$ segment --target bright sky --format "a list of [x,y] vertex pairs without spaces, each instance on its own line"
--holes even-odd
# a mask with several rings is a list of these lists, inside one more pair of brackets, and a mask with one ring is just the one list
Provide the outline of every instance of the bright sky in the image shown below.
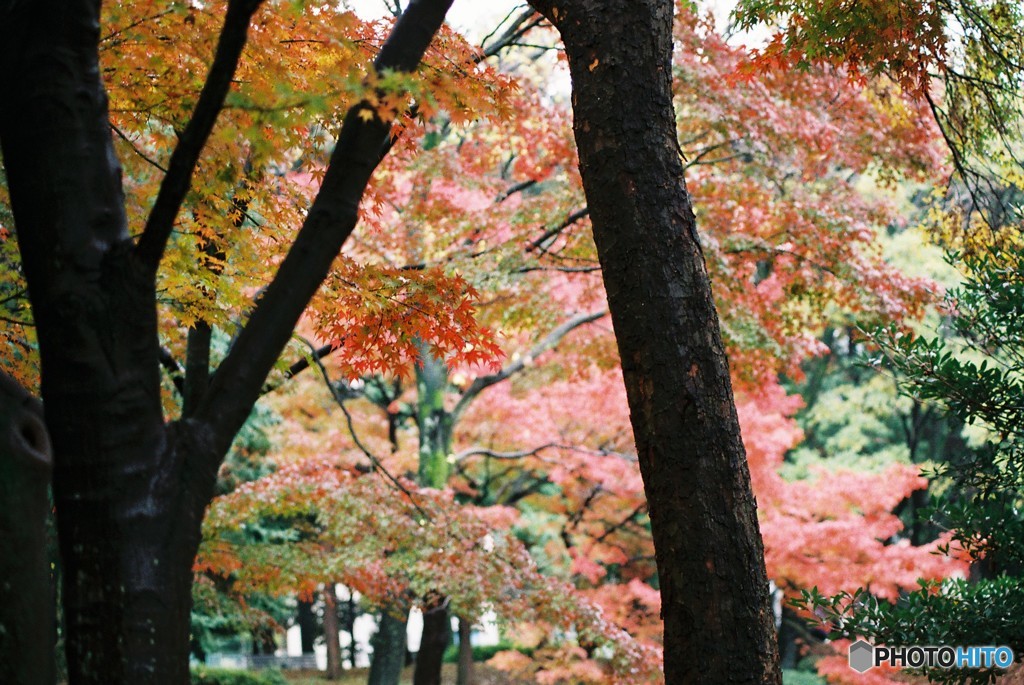
[[[474,39],[479,38],[494,28],[509,12],[526,7],[526,3],[519,0],[455,0],[447,16],[447,20],[450,25]],[[348,0],[349,6],[363,17],[380,17],[389,13],[384,0]]]
[[[478,40],[496,27],[501,20],[511,12],[517,12],[527,7],[525,0],[455,0],[447,16],[448,23],[471,39]],[[359,14],[366,18],[378,17],[389,14],[384,0],[348,0],[348,5]],[[720,30],[725,26],[731,9],[735,6],[737,0],[698,0],[701,7],[710,7],[714,13]],[[759,42],[755,35],[754,42]],[[403,7],[407,1],[403,0]]]

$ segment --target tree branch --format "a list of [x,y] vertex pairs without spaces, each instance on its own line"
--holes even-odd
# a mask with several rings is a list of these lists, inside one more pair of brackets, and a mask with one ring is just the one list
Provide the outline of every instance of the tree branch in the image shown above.
[[466,449],[454,454],[451,458],[455,464],[472,456],[485,456],[489,458],[500,460],[515,460],[531,456],[537,456],[541,452],[547,449],[556,448],[562,448],[563,446],[556,443],[547,443],[530,450],[524,450],[512,452],[499,452],[488,448],[480,447],[475,447]]
[[[380,161],[391,131],[391,124],[382,120],[373,106],[364,100],[351,108],[346,116],[321,187],[293,244],[274,278],[258,301],[251,317],[213,378],[208,391],[195,416],[212,427],[217,441],[227,446],[254,404],[266,377],[290,338],[295,325],[315,292],[326,277],[335,258],[357,223],[359,203],[371,175]],[[394,71],[408,72],[415,69],[441,24],[453,0],[414,0],[403,12],[374,63],[377,72]]]
[[179,142],[172,155],[157,197],[136,248],[136,253],[142,262],[155,273],[161,259],[181,205],[190,187],[193,173],[230,88],[241,54],[246,42],[249,22],[262,0],[229,0],[224,25],[219,38],[213,62],[191,118],[180,138]]
[[527,247],[528,252],[539,249],[543,252],[547,252],[546,242],[558,235],[565,229],[589,215],[589,208],[585,207],[571,214],[563,221],[559,224],[549,229],[539,237],[530,243]]
[[595,321],[603,317],[607,314],[606,310],[596,312],[577,315],[554,329],[544,338],[535,345],[527,354],[516,359],[496,373],[476,378],[463,393],[451,414],[453,423],[455,423],[468,406],[482,391],[491,386],[501,382],[521,371],[539,355],[557,346],[565,336],[577,328]]
[[[433,518],[421,506],[417,501],[416,496],[396,477],[384,466],[381,460],[366,447],[357,434],[352,416],[345,405],[345,397],[331,381],[328,373],[320,358],[316,357],[313,361],[318,370],[332,397],[344,415],[348,431],[355,445],[370,462],[372,467],[381,473],[400,491],[408,497],[410,502],[426,520]],[[315,354],[315,350],[309,341],[303,340],[309,347],[311,352]]]
[[264,384],[261,390],[261,396],[272,392],[280,387],[283,383],[309,368],[315,363],[329,355],[339,347],[332,344],[327,344],[315,349],[311,349],[310,355],[304,356],[289,366],[285,371],[282,377],[274,382]]
[[[481,53],[485,58],[497,55],[502,50],[512,45],[532,29],[543,23],[544,18],[532,9],[526,9],[519,14],[499,37],[491,44],[487,44],[497,30],[486,36],[481,43]],[[508,14],[499,26],[509,19],[512,13]]]
[[184,376],[184,371],[179,363],[168,348],[162,346],[159,351],[159,358],[161,367],[166,371],[171,381],[179,395],[184,397],[185,393]]

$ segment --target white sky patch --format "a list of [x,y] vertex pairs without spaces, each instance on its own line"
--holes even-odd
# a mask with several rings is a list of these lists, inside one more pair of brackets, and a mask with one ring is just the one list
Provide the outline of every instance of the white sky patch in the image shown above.
[[[447,16],[448,24],[465,35],[472,41],[477,42],[491,31],[510,13],[517,13],[527,8],[528,4],[522,0],[455,0]],[[698,0],[702,13],[709,10],[713,13],[718,31],[725,31],[729,25],[730,15],[738,0]],[[367,19],[384,17],[390,13],[384,0],[345,0],[347,5],[360,16]],[[770,32],[765,28],[737,34],[732,38],[737,44],[758,45],[765,43]],[[403,7],[407,5],[408,0],[402,0]]]
[[[448,24],[470,38],[477,40],[487,34],[509,13],[526,8],[526,3],[516,0],[456,0],[447,15]],[[378,18],[391,15],[384,0],[347,0],[347,4],[362,18]],[[403,0],[403,7],[408,3]]]

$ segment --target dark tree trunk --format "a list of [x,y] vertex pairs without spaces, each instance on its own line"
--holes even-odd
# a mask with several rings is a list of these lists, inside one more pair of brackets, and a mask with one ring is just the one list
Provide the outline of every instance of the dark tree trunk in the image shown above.
[[441,672],[444,654],[451,640],[451,622],[447,602],[442,602],[423,611],[423,629],[420,648],[416,658],[413,685],[441,685]]
[[382,613],[378,629],[371,641],[373,650],[368,678],[368,685],[398,685],[405,665],[407,649],[407,621],[386,611]]
[[330,584],[324,589],[323,596],[325,604],[323,622],[327,653],[327,668],[326,679],[331,680],[339,680],[342,672],[341,656],[340,633],[338,617],[337,595],[334,584]]
[[463,617],[459,617],[458,622],[459,648],[458,656],[457,685],[472,685],[474,680],[473,675],[473,651],[471,641],[472,623]]
[[355,620],[357,617],[357,606],[351,590],[350,589],[347,601],[347,610],[345,613],[345,629],[349,637],[349,646],[348,650],[350,666],[354,668],[357,662],[357,657],[358,647],[355,632]]
[[801,619],[792,611],[784,607],[782,611],[781,624],[778,631],[778,635],[781,669],[792,669],[796,667],[799,661],[799,645],[797,641],[800,635],[795,626]]
[[[55,9],[42,2],[0,3],[0,140],[17,236],[39,341],[45,419],[53,449],[53,490],[62,567],[64,626],[70,683],[106,685],[150,683],[187,684],[192,571],[204,511],[212,496],[218,467],[306,305],[356,223],[359,198],[388,141],[391,129],[366,101],[353,106],[343,125],[322,186],[290,251],[214,376],[188,379],[190,410],[180,421],[165,424],[160,395],[160,359],[156,307],[156,271],[201,152],[227,94],[257,0],[229,0],[225,24],[208,79],[172,157],[153,210],[137,244],[128,231],[119,165],[112,146],[105,93],[98,70],[99,0],[72,0]],[[416,67],[452,0],[413,0],[373,63],[376,70],[410,71]],[[46,504],[45,487],[22,492],[34,499],[26,510],[33,519]],[[31,670],[32,649],[17,657]],[[46,572],[34,586],[45,597]],[[23,624],[31,628],[40,615],[29,614]]]
[[316,616],[313,610],[313,603],[308,601],[299,600],[297,608],[297,617],[296,621],[300,632],[300,637],[301,651],[303,655],[314,653],[314,647],[315,641],[318,631]]
[[573,82],[574,126],[584,184],[621,359],[639,461],[649,505],[665,619],[665,674],[667,683],[780,683],[775,631],[754,500],[736,414],[726,358],[693,215],[685,187],[671,95],[673,0],[533,0],[533,5],[554,23],[564,40]]
[[52,465],[52,455],[40,405],[12,379],[0,372],[0,682],[12,685],[48,685],[54,683],[55,608],[51,584],[46,530],[49,513],[48,489]]

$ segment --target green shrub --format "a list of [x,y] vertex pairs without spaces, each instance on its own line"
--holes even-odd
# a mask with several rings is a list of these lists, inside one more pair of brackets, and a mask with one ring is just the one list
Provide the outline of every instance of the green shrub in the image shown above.
[[[493,657],[497,652],[510,650],[523,652],[528,655],[532,654],[532,649],[520,647],[504,641],[502,641],[495,645],[474,645],[472,649],[474,662],[486,661]],[[452,644],[447,649],[444,655],[444,663],[457,663],[458,659],[458,652],[459,648],[457,644]]]
[[805,671],[785,669],[782,672],[783,685],[824,685],[824,680],[817,674]]
[[251,671],[230,669],[212,668],[197,666],[191,671],[191,685],[287,685],[287,682],[278,671],[271,669],[260,671]]

